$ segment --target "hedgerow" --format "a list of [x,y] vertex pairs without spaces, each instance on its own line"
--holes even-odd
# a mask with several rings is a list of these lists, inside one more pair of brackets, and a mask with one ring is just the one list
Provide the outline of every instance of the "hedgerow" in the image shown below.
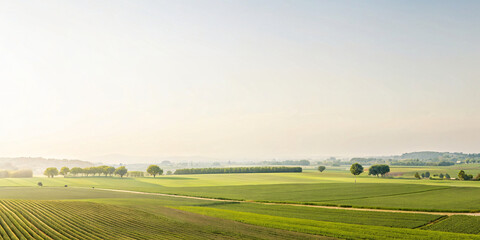
[[198,168],[184,169],[180,169],[176,170],[174,174],[178,175],[185,174],[213,174],[236,173],[263,173],[286,172],[302,172],[302,167],[233,167],[231,168]]

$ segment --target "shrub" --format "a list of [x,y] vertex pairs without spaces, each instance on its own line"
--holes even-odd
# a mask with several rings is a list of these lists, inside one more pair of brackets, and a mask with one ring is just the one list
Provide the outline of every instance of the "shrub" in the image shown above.
[[474,179],[475,181],[479,181],[480,179],[480,174],[478,174]]
[[127,173],[127,176],[132,177],[144,177],[144,172],[140,171],[131,171]]

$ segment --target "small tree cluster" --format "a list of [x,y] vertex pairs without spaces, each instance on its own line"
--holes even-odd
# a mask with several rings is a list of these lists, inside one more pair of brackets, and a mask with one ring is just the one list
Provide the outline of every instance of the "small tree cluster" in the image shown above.
[[430,172],[426,171],[428,172],[422,173],[421,174],[421,178],[430,178]]
[[389,171],[390,173],[390,169],[388,165],[380,164],[382,165],[373,165],[369,168],[369,172],[368,175],[373,175],[378,177],[380,174],[383,178]]
[[458,178],[461,180],[471,180],[473,179],[473,175],[469,174],[466,174],[464,170],[461,170],[458,174]]
[[318,171],[322,172],[327,168],[324,166],[319,166],[318,169]]

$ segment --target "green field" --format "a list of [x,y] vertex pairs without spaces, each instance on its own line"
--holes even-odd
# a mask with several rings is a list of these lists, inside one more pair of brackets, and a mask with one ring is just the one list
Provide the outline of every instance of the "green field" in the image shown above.
[[[423,180],[396,178],[381,178],[366,176],[359,177],[357,184],[353,184],[353,177],[345,171],[336,171],[332,173],[320,173],[316,172],[298,173],[220,174],[211,174],[180,176],[166,176],[155,178],[120,178],[100,177],[78,178],[59,178],[49,179],[43,178],[21,179],[0,179],[0,186],[35,186],[38,181],[42,181],[45,187],[67,185],[73,187],[120,189],[136,191],[173,194],[224,199],[258,201],[285,202],[293,203],[342,206],[347,205],[356,207],[413,210],[438,211],[480,211],[480,182],[476,181],[434,180]],[[456,198],[459,194],[469,198]],[[391,171],[397,171],[394,167]]]
[[480,217],[468,216],[452,216],[442,221],[433,225],[431,225],[425,228],[426,229],[440,231],[450,232],[465,233],[476,234],[480,234]]
[[321,221],[346,223],[377,226],[382,226],[402,228],[416,228],[436,220],[442,216],[437,215],[405,213],[374,212],[330,209],[311,207],[275,205],[271,205],[254,203],[237,203],[212,203],[204,205],[206,207],[230,210],[234,211],[255,213],[267,215],[303,219],[307,219]]
[[[330,238],[359,239],[480,239],[480,217],[473,216],[432,214],[410,212],[371,211],[365,208],[375,208],[456,212],[480,210],[480,182],[446,180],[442,181],[418,180],[401,176],[396,178],[380,178],[361,175],[355,185],[351,175],[344,169],[338,168],[329,172],[320,173],[313,171],[298,173],[212,174],[137,178],[89,177],[0,179],[0,227],[0,233],[3,239],[198,239],[326,239]],[[452,167],[411,168],[415,171],[451,171]],[[352,209],[330,209],[314,205],[361,207],[363,211]],[[212,198],[208,199],[197,199],[181,197],[182,195]],[[146,194],[112,191],[107,189],[150,193]],[[154,195],[157,193],[174,194],[180,197]],[[392,172],[404,171],[409,168],[392,168]],[[43,187],[35,186],[41,180]],[[214,199],[230,199],[225,202]]]

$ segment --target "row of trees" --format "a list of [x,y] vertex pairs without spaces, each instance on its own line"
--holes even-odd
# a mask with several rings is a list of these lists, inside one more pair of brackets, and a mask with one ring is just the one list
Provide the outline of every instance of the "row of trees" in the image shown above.
[[451,179],[451,177],[448,173],[442,174],[444,173],[436,174],[431,175],[431,173],[427,171],[427,172],[419,174],[417,171],[414,176],[414,177],[418,179],[426,178],[437,179]]
[[97,167],[92,167],[82,168],[76,167],[70,168],[66,167],[62,167],[60,171],[55,167],[51,167],[46,169],[44,173],[47,177],[52,178],[60,174],[64,176],[71,175],[76,176],[82,173],[85,177],[90,175],[95,176],[98,174],[100,177],[101,175],[108,176],[117,175],[121,177],[125,176],[127,174],[128,170],[123,166],[116,168],[109,166],[99,166]]
[[[418,179],[426,178],[433,179],[451,179],[451,177],[448,173],[444,174],[443,173],[437,174],[433,174],[435,175],[431,176],[430,172],[427,171],[427,172],[419,174],[417,171],[414,176],[414,177]],[[461,180],[472,180],[479,181],[480,179],[480,174],[479,174],[475,177],[474,178],[472,174],[467,174],[464,170],[460,170],[458,174],[458,179]]]
[[233,167],[231,168],[200,168],[184,169],[180,169],[176,170],[174,174],[211,174],[232,173],[260,173],[283,172],[302,172],[302,167]]
[[[75,176],[81,175],[86,176],[102,176],[100,175],[108,176],[117,175],[121,177],[125,176],[138,177],[144,177],[145,173],[141,171],[134,171],[128,172],[125,166],[121,166],[117,168],[110,166],[99,166],[95,167],[89,167],[85,168],[73,167],[74,168],[62,167],[59,171],[56,167],[52,167],[48,168],[44,171],[44,175],[48,176],[48,177],[52,178],[60,174],[61,175],[66,176],[70,175]],[[155,177],[159,175],[163,174],[163,170],[157,165],[150,165],[147,169],[147,173]]]

